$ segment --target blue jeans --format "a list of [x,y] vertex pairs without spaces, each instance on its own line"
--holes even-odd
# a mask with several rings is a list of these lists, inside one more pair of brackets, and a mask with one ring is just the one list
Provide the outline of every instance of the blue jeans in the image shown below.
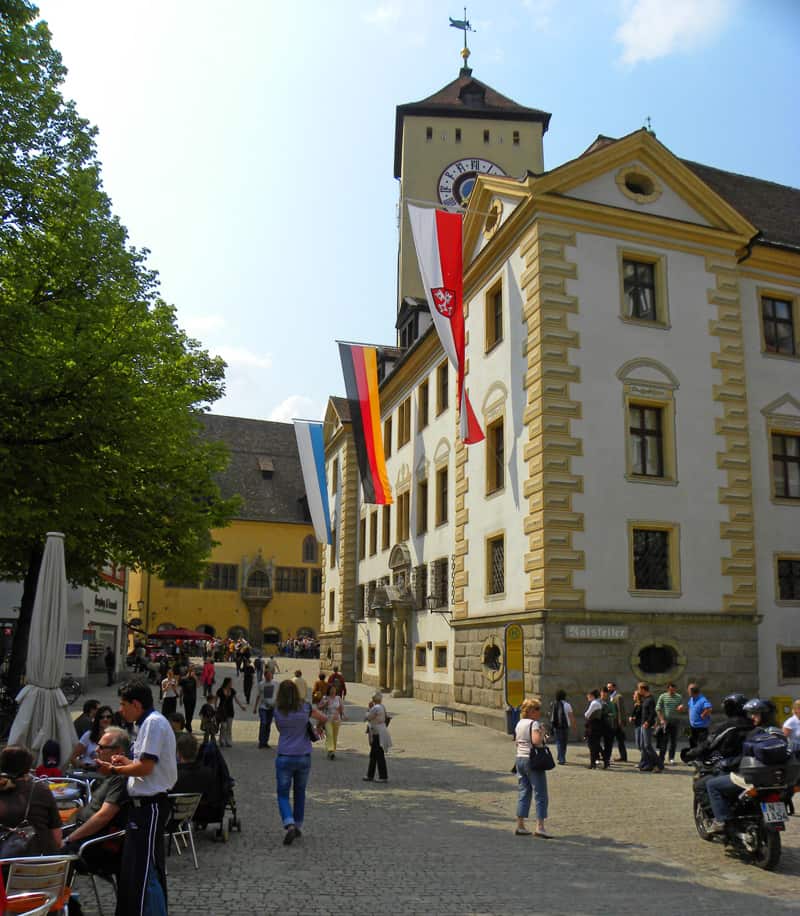
[[729,799],[735,799],[742,790],[734,784],[729,774],[723,773],[711,777],[707,780],[705,785],[715,820],[722,822],[728,821],[730,809]]
[[559,764],[565,764],[566,749],[568,742],[569,728],[554,728],[557,748],[557,760]]
[[259,726],[258,747],[266,747],[269,742],[270,732],[274,714],[274,707],[260,707],[258,708],[260,722]]
[[[282,755],[276,756],[276,765],[277,799],[282,822],[284,827],[294,824],[298,828],[303,826],[306,789],[311,767],[311,754],[294,756]],[[293,782],[293,805],[290,801],[290,791]]]
[[535,794],[536,812],[537,819],[544,821],[547,817],[548,801],[548,796],[546,772],[541,770],[531,770],[529,758],[524,757],[516,757],[516,765],[518,778],[519,792],[517,807],[517,818],[528,818],[530,810],[532,794]]

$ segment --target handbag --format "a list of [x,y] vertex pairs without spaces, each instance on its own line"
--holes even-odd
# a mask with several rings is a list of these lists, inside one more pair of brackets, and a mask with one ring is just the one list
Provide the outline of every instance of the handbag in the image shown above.
[[23,818],[16,827],[0,827],[0,858],[14,858],[28,855],[29,846],[36,835],[36,829],[29,823],[28,818],[33,788],[31,783],[27,804]]
[[312,720],[310,718],[307,723],[307,735],[309,739],[313,743],[317,742],[322,739],[318,731],[316,727],[312,724]]
[[532,741],[532,724],[530,729],[531,743],[531,749],[529,757],[529,765],[531,770],[546,771],[554,769],[556,764],[548,746],[544,743],[540,745],[534,745]]

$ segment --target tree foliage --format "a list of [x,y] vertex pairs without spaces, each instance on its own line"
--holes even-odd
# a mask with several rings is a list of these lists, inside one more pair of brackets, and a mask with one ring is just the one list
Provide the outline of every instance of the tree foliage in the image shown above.
[[236,505],[222,499],[213,477],[227,462],[224,447],[201,439],[198,414],[223,393],[224,362],[212,357],[178,328],[174,310],[159,298],[157,277],[146,265],[146,251],[133,249],[102,188],[93,130],[60,91],[65,71],[44,23],[35,21],[38,11],[26,0],[0,0],[0,577],[22,579],[29,575],[48,530],[64,531],[68,576],[76,583],[95,584],[106,560],[182,578],[196,574],[211,545],[209,530],[224,524]]

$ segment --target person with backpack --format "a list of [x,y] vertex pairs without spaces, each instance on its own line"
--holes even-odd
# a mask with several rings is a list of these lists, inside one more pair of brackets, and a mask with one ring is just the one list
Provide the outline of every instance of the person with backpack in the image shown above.
[[636,686],[641,699],[641,745],[640,749],[641,755],[638,767],[640,771],[647,772],[659,770],[658,757],[652,742],[654,729],[656,722],[656,704],[648,685],[643,682]]
[[698,758],[717,758],[719,773],[708,778],[705,784],[714,817],[713,821],[706,831],[711,834],[724,833],[730,810],[730,801],[743,791],[731,779],[730,772],[739,766],[745,743],[760,734],[766,735],[763,725],[767,706],[760,700],[747,701],[742,694],[730,694],[723,699],[723,710],[727,718],[708,740],[696,748],[688,748],[681,752],[681,759],[685,762]]
[[566,699],[566,693],[563,689],[559,689],[550,707],[549,717],[557,747],[557,762],[561,765],[566,765],[566,751],[570,730],[575,728],[575,720],[572,706]]
[[625,726],[628,720],[626,715],[624,698],[621,692],[617,688],[616,683],[609,680],[607,686],[610,700],[616,706],[616,719],[613,737],[617,742],[618,755],[615,759],[615,762],[627,762],[627,755]]
[[266,668],[262,682],[259,686],[253,711],[259,715],[259,728],[258,747],[261,749],[270,747],[269,742],[271,728],[273,720],[278,687],[277,682],[273,680],[272,672]]
[[613,702],[610,696],[607,686],[600,687],[600,699],[603,708],[602,723],[602,749],[604,769],[607,769],[610,765],[617,719],[618,715],[618,708]]

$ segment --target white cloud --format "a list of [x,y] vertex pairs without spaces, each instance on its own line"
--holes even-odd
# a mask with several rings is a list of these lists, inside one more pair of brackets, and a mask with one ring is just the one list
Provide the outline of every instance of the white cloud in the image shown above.
[[403,7],[402,3],[394,2],[383,2],[373,9],[364,14],[364,19],[366,22],[374,25],[385,26],[391,25],[399,21],[403,11]]
[[313,419],[319,416],[321,412],[315,405],[312,399],[304,395],[291,395],[273,409],[268,418],[270,421],[288,422],[294,418],[301,419]]
[[194,337],[198,337],[208,332],[223,329],[226,325],[226,321],[224,316],[220,314],[208,314],[206,315],[196,315],[182,316],[182,326],[187,333]]
[[222,357],[229,366],[246,368],[269,369],[272,367],[272,357],[268,354],[259,354],[242,347],[230,346],[221,346],[214,349],[217,354]]
[[626,17],[615,33],[615,39],[622,45],[621,62],[631,66],[639,62],[654,60],[676,52],[690,51],[717,35],[732,12],[733,0],[629,0],[625,5]]
[[536,31],[546,31],[551,23],[553,14],[557,5],[557,0],[522,0],[522,6],[529,12],[532,24]]

